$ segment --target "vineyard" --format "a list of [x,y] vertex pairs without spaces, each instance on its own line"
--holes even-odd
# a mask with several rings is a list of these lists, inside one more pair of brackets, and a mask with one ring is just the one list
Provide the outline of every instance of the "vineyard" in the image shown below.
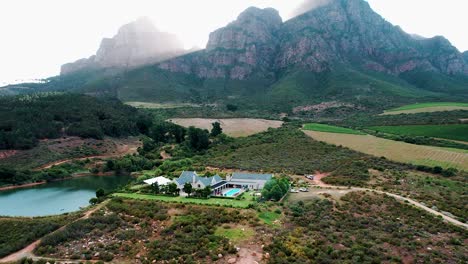
[[443,148],[417,145],[375,137],[370,135],[362,135],[344,134],[310,131],[303,131],[309,136],[316,140],[332,144],[349,148],[361,152],[379,157],[384,157],[391,160],[399,162],[409,163],[417,165],[436,166],[447,168],[451,167],[466,170],[468,170],[468,153],[458,151],[458,152]]

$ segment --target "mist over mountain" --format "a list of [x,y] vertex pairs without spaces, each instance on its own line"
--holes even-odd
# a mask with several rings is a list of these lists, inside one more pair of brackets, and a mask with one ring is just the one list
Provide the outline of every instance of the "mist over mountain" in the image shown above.
[[[296,17],[284,22],[275,9],[250,7],[240,14],[236,20],[210,34],[206,49],[179,56],[181,48],[176,39],[158,31],[146,21],[136,22],[123,27],[113,39],[104,40],[96,56],[62,68],[62,72],[67,73],[82,69],[97,69],[87,73],[71,74],[53,79],[45,85],[35,86],[42,90],[80,91],[96,95],[102,94],[114,96],[124,101],[181,102],[229,104],[243,104],[247,108],[266,108],[278,111],[291,111],[296,107],[332,101],[356,106],[356,109],[377,108],[427,100],[450,100],[468,98],[468,71],[467,52],[462,54],[445,37],[421,38],[407,33],[388,22],[378,14],[363,0],[307,1],[298,11]],[[110,76],[99,72],[106,67],[133,67],[130,71],[123,72]]]
[[175,35],[168,33],[159,31],[148,18],[141,18],[133,22],[122,26],[113,38],[104,38],[96,54],[87,59],[81,59],[75,62],[66,64],[61,67],[61,74],[67,74],[87,69],[108,68],[129,68],[154,63],[183,54],[185,51],[182,43]]

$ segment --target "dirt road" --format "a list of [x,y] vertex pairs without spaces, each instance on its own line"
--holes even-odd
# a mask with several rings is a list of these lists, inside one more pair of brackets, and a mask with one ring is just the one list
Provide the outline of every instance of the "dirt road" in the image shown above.
[[455,225],[463,228],[468,229],[468,224],[464,223],[453,218],[449,216],[443,214],[426,206],[421,203],[406,197],[388,192],[367,188],[338,186],[328,185],[321,180],[329,174],[319,173],[317,172],[313,180],[305,180],[316,186],[323,188],[336,190],[343,191],[368,191],[377,193],[381,194],[385,194],[403,202],[407,202],[421,209],[434,215],[440,216],[446,221]]

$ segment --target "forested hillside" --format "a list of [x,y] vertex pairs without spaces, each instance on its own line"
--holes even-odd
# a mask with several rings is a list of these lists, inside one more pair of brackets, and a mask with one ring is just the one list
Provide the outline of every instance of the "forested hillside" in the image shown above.
[[122,104],[119,100],[103,98],[99,99],[85,95],[73,94],[36,94],[14,97],[0,97],[0,149],[28,149],[34,147],[40,139],[51,139],[66,136],[79,136],[85,138],[92,138],[101,139],[105,136],[118,137],[136,135],[145,130],[149,120],[136,109]]

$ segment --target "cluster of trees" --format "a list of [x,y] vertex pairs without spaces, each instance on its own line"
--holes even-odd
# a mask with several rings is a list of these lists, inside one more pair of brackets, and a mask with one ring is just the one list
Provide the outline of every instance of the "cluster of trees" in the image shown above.
[[180,145],[179,150],[183,152],[195,153],[204,151],[208,149],[210,145],[210,136],[215,138],[222,134],[222,129],[219,122],[212,123],[213,127],[211,131],[206,130],[193,127],[186,128],[169,122],[162,121],[154,124],[149,128],[148,137],[143,140],[143,146],[140,150],[139,153],[148,157],[155,157],[151,154],[156,150],[159,150],[159,146],[169,143]]
[[152,184],[150,188],[152,193],[157,194],[163,194],[171,196],[179,196],[180,190],[175,183],[172,182],[166,185],[163,185],[161,186],[156,182]]
[[183,191],[188,194],[189,197],[193,195],[194,197],[201,198],[209,198],[212,192],[212,190],[210,186],[206,186],[205,188],[201,189],[194,189],[192,186],[192,184],[187,182],[188,183],[185,183],[183,187]]
[[454,168],[449,168],[445,169],[439,166],[432,167],[421,165],[419,165],[415,168],[419,171],[437,174],[440,174],[446,177],[450,177],[455,176],[458,172],[458,170]]
[[4,97],[0,98],[0,142],[0,149],[28,149],[37,145],[39,139],[47,139],[58,138],[65,135],[101,139],[105,136],[120,137],[147,133],[152,122],[151,118],[132,107],[124,105],[116,99],[100,98],[77,94],[38,94],[13,97]]
[[271,200],[278,201],[289,191],[290,185],[289,180],[286,178],[282,178],[278,179],[273,179],[269,181],[265,184],[264,188],[262,191],[262,197],[267,200]]
[[84,169],[82,165],[75,163],[68,163],[57,166],[55,166],[49,169],[41,171],[24,170],[12,168],[13,167],[0,166],[0,186],[16,185],[36,182],[43,181],[51,181],[68,177],[71,174],[75,172]]
[[104,171],[114,171],[119,174],[126,172],[134,172],[144,170],[151,170],[154,166],[159,165],[158,161],[151,160],[143,156],[137,155],[126,155],[126,156],[113,160],[108,160],[104,167]]

